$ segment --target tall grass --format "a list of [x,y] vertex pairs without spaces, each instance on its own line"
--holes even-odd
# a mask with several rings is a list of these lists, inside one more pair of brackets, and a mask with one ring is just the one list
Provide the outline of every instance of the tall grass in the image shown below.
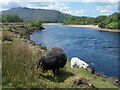
[[35,80],[35,73],[33,69],[30,69],[31,65],[33,65],[34,61],[41,55],[39,54],[38,56],[38,52],[29,45],[25,43],[15,43],[11,44],[4,44],[2,50],[3,56],[2,61],[3,59],[2,64],[2,70],[3,80],[3,84],[10,87],[17,87],[32,86],[32,82],[33,84]]
[[12,37],[10,32],[6,31],[3,31],[2,34],[2,41],[12,41]]

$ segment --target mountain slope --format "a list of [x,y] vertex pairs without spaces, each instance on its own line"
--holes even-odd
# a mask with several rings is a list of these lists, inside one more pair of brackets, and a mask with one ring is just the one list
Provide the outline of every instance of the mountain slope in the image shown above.
[[42,20],[62,20],[70,17],[72,15],[62,13],[58,11],[54,10],[50,10],[40,9],[36,9],[24,8],[18,7],[20,8],[13,8],[2,12],[3,15],[13,15],[11,14],[17,15],[22,18],[26,21],[33,20],[41,19]]

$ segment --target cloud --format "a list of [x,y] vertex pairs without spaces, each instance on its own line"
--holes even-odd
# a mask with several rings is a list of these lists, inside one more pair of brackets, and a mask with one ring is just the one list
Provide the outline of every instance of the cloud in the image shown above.
[[64,13],[66,13],[77,16],[82,16],[83,15],[88,11],[84,9],[79,9],[81,10],[69,10]]
[[96,6],[96,10],[99,12],[100,12],[101,15],[108,15],[113,13],[113,11],[116,12],[118,11],[118,3],[106,3],[108,4],[104,3],[100,3]]
[[79,15],[79,16],[85,13],[87,10],[82,9],[78,10],[73,10],[70,8],[68,4],[70,3],[57,2],[53,3],[50,4],[50,5],[43,7],[39,7],[39,8],[52,10],[56,10],[60,11],[64,13],[67,13],[73,15]]
[[[80,0],[82,1],[78,0],[68,0],[70,1],[66,0],[67,1],[63,0],[65,1],[61,0],[62,1],[58,0],[24,0],[26,1],[20,0],[14,0],[14,3],[13,0],[2,0],[0,3],[1,5],[2,3],[2,7],[0,7],[0,11],[9,9],[15,7],[25,7],[39,9],[43,9],[56,10],[61,11],[61,12],[70,14],[78,16],[85,15],[85,13],[89,12],[83,8],[85,7],[78,9],[80,10],[74,10],[69,6],[69,2],[74,2],[72,1],[77,2],[84,2],[89,3],[87,2],[92,2],[96,3],[97,7],[96,5],[96,9],[95,11],[94,9],[95,13],[97,9],[98,12],[100,12],[100,14],[104,15],[108,15],[114,11],[116,11],[117,5],[118,4],[113,4],[113,2],[119,1],[117,0],[110,0],[108,1],[112,3],[108,3],[110,4],[102,2],[100,4],[100,2],[98,3],[99,0]],[[109,0],[100,0],[103,1],[107,1]],[[112,8],[115,7],[114,9]],[[91,12],[92,14],[92,11]]]

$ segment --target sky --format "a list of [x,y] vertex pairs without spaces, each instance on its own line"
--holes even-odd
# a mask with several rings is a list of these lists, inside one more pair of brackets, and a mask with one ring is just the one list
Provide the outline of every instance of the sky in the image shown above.
[[100,15],[108,15],[113,14],[113,13],[118,11],[119,10],[118,7],[118,1],[120,0],[14,0],[14,3],[13,0],[2,0],[0,3],[0,11],[8,10],[8,9],[12,8],[21,7],[25,7],[38,9],[42,9],[57,10],[64,13],[70,14],[76,16],[83,16],[96,17]]

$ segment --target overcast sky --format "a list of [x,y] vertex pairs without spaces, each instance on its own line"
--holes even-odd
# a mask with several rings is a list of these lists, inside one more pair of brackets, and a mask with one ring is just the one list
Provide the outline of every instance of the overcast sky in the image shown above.
[[14,3],[13,0],[2,0],[0,3],[0,11],[6,10],[11,8],[20,7],[25,7],[39,9],[45,9],[56,10],[60,11],[64,13],[66,13],[77,16],[86,16],[95,17],[99,15],[109,15],[113,13],[118,11],[118,1],[120,0],[23,0],[25,1],[21,0],[14,0]]

